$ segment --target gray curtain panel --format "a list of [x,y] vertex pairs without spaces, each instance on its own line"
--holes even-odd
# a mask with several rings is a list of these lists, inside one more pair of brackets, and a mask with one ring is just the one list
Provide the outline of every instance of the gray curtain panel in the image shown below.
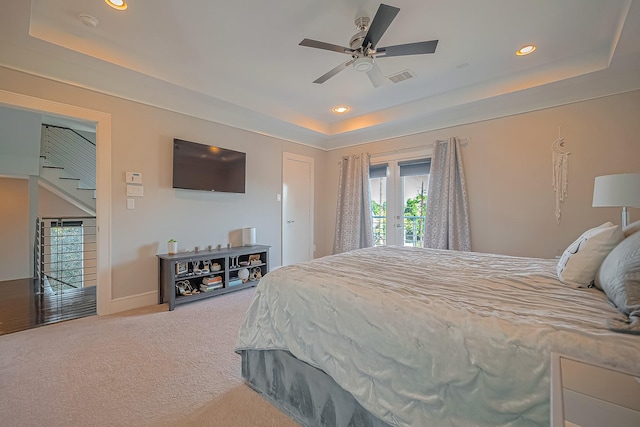
[[436,143],[432,160],[428,192],[426,213],[424,246],[428,248],[471,251],[471,244],[469,222],[469,209],[460,143],[457,138],[449,138],[449,141],[440,141]]
[[360,248],[373,246],[373,224],[371,208],[371,200],[369,178],[370,155],[366,153],[345,157],[341,160],[340,166],[335,235],[333,253],[336,254]]

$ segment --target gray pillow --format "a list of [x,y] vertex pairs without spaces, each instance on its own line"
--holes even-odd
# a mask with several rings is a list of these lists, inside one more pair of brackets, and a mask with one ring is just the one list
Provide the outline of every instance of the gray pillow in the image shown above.
[[607,256],[603,262],[596,276],[596,285],[601,288],[620,311],[628,315],[640,316],[640,233],[634,233],[625,239],[614,248]]

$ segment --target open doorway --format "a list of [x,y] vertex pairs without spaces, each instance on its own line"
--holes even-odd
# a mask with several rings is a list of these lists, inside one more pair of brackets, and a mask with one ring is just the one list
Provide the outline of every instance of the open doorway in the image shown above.
[[3,159],[0,163],[0,193],[3,199],[12,201],[0,208],[0,231],[11,243],[0,259],[0,334],[8,333],[57,322],[96,314],[96,204],[95,194],[96,168],[95,125],[49,116],[42,113],[0,106],[0,154]]
[[[0,107],[23,111],[32,112],[51,117],[89,124],[95,128],[97,173],[96,178],[96,185],[95,232],[96,236],[95,285],[94,289],[98,315],[110,313],[111,292],[110,237],[110,215],[111,159],[110,155],[111,147],[111,118],[109,114],[46,100],[5,91],[0,91]],[[7,175],[0,169],[0,174],[5,178],[18,178],[27,182],[28,193],[33,194],[38,185],[32,176],[23,176]],[[27,213],[29,225],[35,224],[38,212],[30,208]],[[35,242],[35,227],[29,227],[28,243]],[[35,267],[35,258],[33,250],[28,252],[29,265]],[[34,310],[33,303],[28,309]]]

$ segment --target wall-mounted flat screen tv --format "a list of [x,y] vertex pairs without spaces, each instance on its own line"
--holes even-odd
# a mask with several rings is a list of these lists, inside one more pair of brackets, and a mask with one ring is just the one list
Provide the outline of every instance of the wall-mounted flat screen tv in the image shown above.
[[240,152],[219,147],[191,142],[178,139],[174,139],[173,150],[173,188],[233,193],[245,193],[246,159],[246,153]]

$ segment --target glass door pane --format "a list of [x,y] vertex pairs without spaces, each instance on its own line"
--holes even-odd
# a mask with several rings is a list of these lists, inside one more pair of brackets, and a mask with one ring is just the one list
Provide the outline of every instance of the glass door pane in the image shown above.
[[426,210],[426,199],[429,175],[427,174],[420,174],[422,175],[404,176],[402,178],[403,195],[402,199],[404,205],[403,210],[404,214],[403,223],[403,246],[423,247],[424,225]]
[[50,240],[50,264],[47,273],[51,281],[51,285],[54,291],[79,288],[83,287],[84,282],[83,273],[84,265],[83,228],[81,222],[74,222],[58,223],[52,222]]
[[[370,178],[371,197],[373,220],[374,246],[386,246],[387,242],[387,176]],[[386,173],[386,166],[385,168],[385,175]]]

